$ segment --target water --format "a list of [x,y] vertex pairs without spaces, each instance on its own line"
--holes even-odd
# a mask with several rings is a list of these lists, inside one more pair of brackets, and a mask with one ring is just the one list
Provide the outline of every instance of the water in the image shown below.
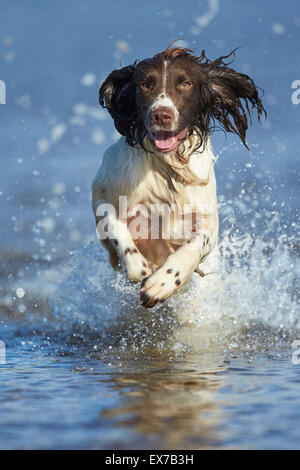
[[[129,7],[118,1],[100,7],[99,2],[72,0],[72,18],[69,14],[70,3],[56,1],[37,7],[34,2],[3,2],[0,35],[0,79],[6,81],[8,104],[0,106],[1,131],[0,188],[1,219],[0,308],[0,339],[6,345],[0,356],[0,399],[0,448],[60,448],[140,449],[187,448],[300,448],[299,405],[300,364],[295,341],[300,339],[299,289],[298,190],[299,107],[291,102],[291,83],[300,77],[298,61],[300,12],[297,2],[274,2],[271,9],[257,2],[241,7],[239,1],[200,1],[189,12],[177,2],[153,2],[141,9],[137,1]],[[90,203],[90,186],[105,148],[116,138],[111,121],[96,105],[98,84],[120,61],[126,64],[162,50],[173,38],[182,36],[189,46],[200,52],[205,46],[208,56],[214,58],[239,45],[244,45],[237,57],[236,68],[250,74],[265,91],[265,104],[269,114],[268,121],[261,126],[254,124],[249,134],[250,155],[234,137],[216,133],[212,141],[219,158],[216,168],[221,220],[220,248],[221,254],[220,271],[215,275],[201,278],[195,273],[189,285],[163,304],[147,311],[138,305],[138,289],[109,267],[107,255],[98,245]],[[16,26],[21,18],[24,30]]]

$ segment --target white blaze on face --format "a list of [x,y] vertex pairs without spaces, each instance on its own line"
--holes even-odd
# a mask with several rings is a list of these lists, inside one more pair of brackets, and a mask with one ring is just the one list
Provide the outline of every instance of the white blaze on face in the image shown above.
[[179,114],[178,110],[171,98],[168,97],[167,92],[167,60],[165,60],[164,63],[164,67],[162,81],[162,90],[161,92],[155,99],[152,103],[149,109],[149,117],[150,119],[152,112],[161,107],[164,107],[169,108],[172,110],[174,117],[173,127],[175,130]]

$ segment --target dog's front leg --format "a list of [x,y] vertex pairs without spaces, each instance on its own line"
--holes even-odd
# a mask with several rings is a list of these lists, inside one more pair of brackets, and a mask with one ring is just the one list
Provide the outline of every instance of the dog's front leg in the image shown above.
[[117,216],[114,210],[111,210],[111,205],[104,202],[97,204],[95,211],[98,237],[107,244],[108,242],[116,252],[121,262],[125,267],[128,279],[134,282],[142,281],[145,277],[149,276],[152,272],[147,261],[137,248],[127,226],[127,221],[120,220]]
[[195,270],[201,259],[205,257],[212,249],[212,244],[207,233],[201,232],[192,239],[188,241],[174,253],[170,255],[164,265],[158,269],[155,273],[143,280],[140,294],[141,304],[145,307],[151,308],[158,303],[162,302],[173,294],[179,288],[183,285],[191,273]]

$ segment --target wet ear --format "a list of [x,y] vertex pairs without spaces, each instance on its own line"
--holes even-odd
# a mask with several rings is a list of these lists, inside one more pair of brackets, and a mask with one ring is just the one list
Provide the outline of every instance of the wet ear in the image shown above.
[[99,102],[101,106],[107,108],[114,121],[116,128],[120,134],[126,136],[129,142],[132,137],[132,130],[136,117],[135,83],[134,83],[133,78],[135,71],[135,66],[131,65],[118,70],[113,71],[106,79],[101,86],[99,93]]
[[244,74],[238,73],[232,69],[225,66],[216,66],[212,63],[204,66],[207,70],[207,76],[209,83],[209,87],[212,94],[212,100],[210,112],[211,116],[219,122],[225,131],[234,133],[238,135],[247,149],[248,148],[245,140],[248,126],[248,120],[252,124],[252,115],[256,110],[259,121],[263,113],[267,115],[259,95],[259,89],[250,77]]

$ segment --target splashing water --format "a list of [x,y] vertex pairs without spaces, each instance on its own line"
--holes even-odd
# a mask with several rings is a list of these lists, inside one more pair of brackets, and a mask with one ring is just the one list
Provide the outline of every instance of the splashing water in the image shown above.
[[[299,272],[299,252],[294,233],[298,227],[290,223],[289,233],[277,214],[265,211],[263,220],[245,205],[227,202],[221,209],[220,263],[219,272],[202,278],[195,272],[189,282],[164,303],[151,309],[144,309],[139,303],[139,286],[130,284],[124,274],[115,272],[109,265],[107,253],[94,241],[72,255],[65,268],[64,262],[45,270],[40,262],[36,262],[39,275],[8,281],[7,292],[1,299],[5,314],[2,321],[2,338],[7,345],[7,365],[2,365],[2,426],[0,436],[4,447],[71,448],[164,448],[217,447],[232,446],[261,448],[299,446],[299,430],[290,424],[299,418],[299,369],[289,358],[292,339],[300,339],[300,318],[297,302],[297,276]],[[9,301],[11,291],[17,296],[14,302]],[[16,437],[16,442],[11,442],[12,431]],[[25,385],[20,388],[20,377]]]
[[110,266],[105,251],[96,243],[92,243],[72,256],[67,278],[59,287],[51,299],[52,310],[62,329],[78,341],[93,344],[94,352],[98,351],[101,358],[105,356],[114,357],[140,355],[155,356],[161,354],[170,356],[216,350],[229,355],[241,351],[253,353],[258,351],[282,348],[300,333],[300,318],[297,301],[297,275],[299,271],[299,259],[295,235],[286,235],[277,214],[266,212],[264,222],[265,228],[261,228],[259,237],[257,228],[247,229],[241,234],[235,225],[231,211],[221,207],[224,219],[225,230],[221,238],[220,249],[220,271],[201,278],[196,272],[184,287],[164,303],[148,310],[139,305],[139,286],[131,285],[123,274],[115,273]]

